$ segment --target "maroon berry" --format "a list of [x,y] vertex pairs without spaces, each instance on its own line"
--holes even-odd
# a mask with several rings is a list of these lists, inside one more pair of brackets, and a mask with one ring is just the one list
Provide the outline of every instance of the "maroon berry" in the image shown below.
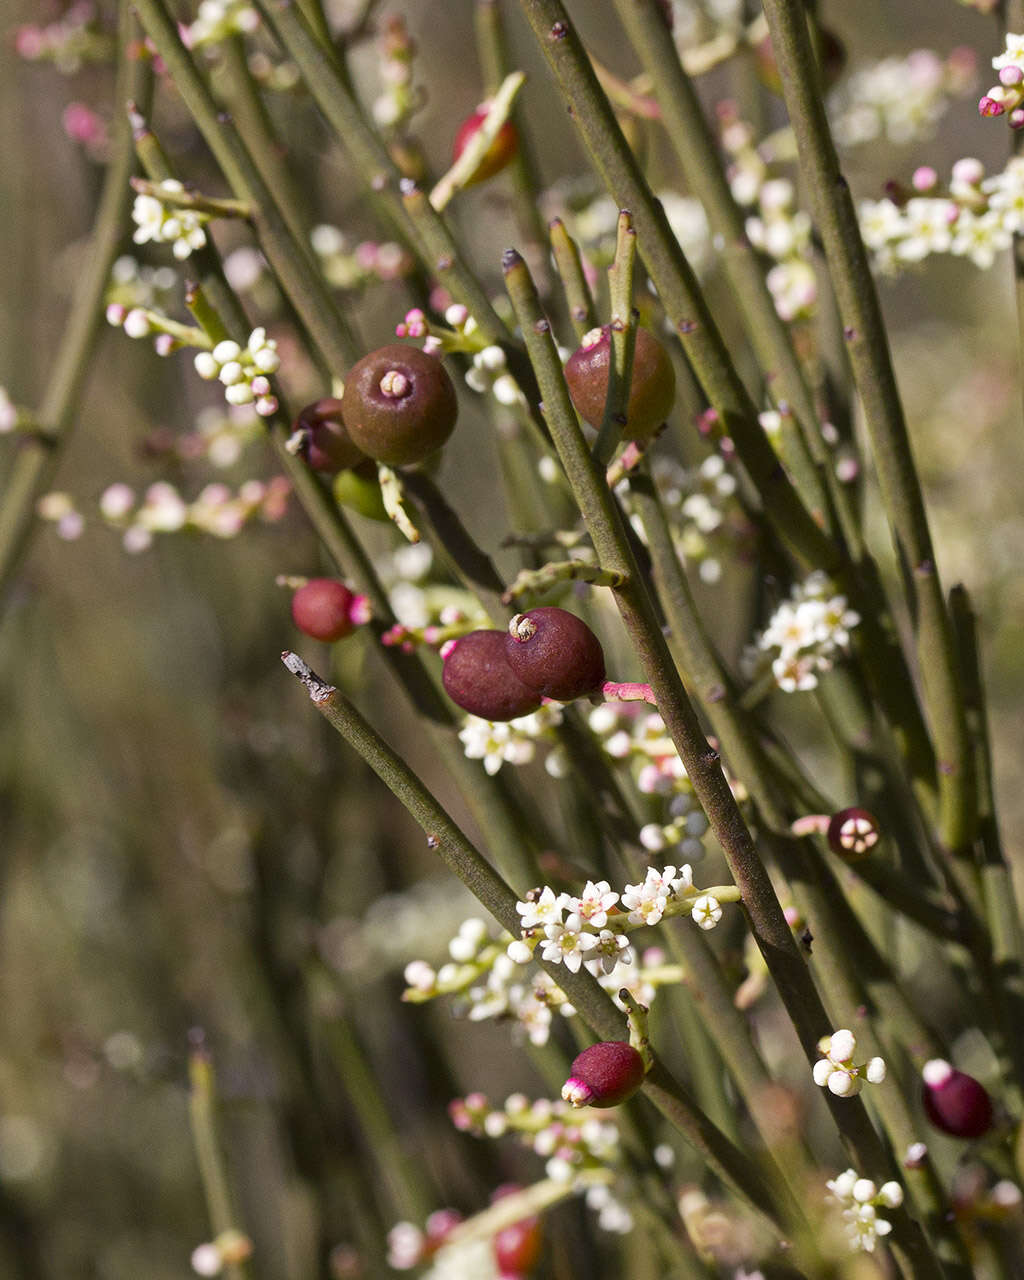
[[596,691],[606,680],[603,650],[597,636],[580,618],[558,607],[540,607],[512,618],[505,642],[505,655],[509,666],[520,680],[543,696],[559,701],[569,701]]
[[[518,132],[511,120],[506,120],[499,129],[494,139],[467,185],[486,180],[506,167],[515,155],[519,144]],[[488,108],[484,106],[477,109],[462,123],[457,132],[453,147],[453,163],[458,160],[487,118]]]
[[365,454],[351,441],[342,419],[342,403],[339,399],[327,397],[319,400],[303,408],[295,421],[294,430],[306,432],[304,455],[310,466],[315,470],[331,474],[351,468],[366,460]]
[[311,579],[293,595],[291,607],[293,621],[302,632],[315,639],[330,642],[334,642],[348,635],[355,628],[351,613],[356,597],[344,584],[332,579]]
[[932,1059],[922,1068],[922,1099],[925,1112],[932,1124],[945,1133],[959,1138],[978,1138],[988,1131],[993,1121],[992,1102],[986,1089],[973,1077],[957,1070],[943,1059]]
[[572,1063],[570,1076],[562,1089],[562,1098],[575,1107],[589,1106],[597,1108],[607,1108],[618,1105],[636,1093],[645,1078],[645,1066],[641,1054],[628,1042],[614,1041],[595,1044],[580,1053]]
[[458,706],[476,716],[495,722],[506,721],[532,713],[540,706],[540,695],[520,680],[511,670],[505,658],[505,633],[495,630],[476,630],[456,640],[444,659],[443,684],[448,695]]
[[[632,440],[646,441],[656,433],[671,412],[675,397],[675,373],[667,351],[647,329],[637,329],[629,400],[626,412],[625,437]],[[611,351],[610,325],[585,334],[581,345],[570,357],[565,367],[565,374],[574,406],[582,418],[593,427],[599,427],[603,417],[608,388]]]
[[827,830],[827,842],[834,853],[850,861],[855,861],[865,857],[875,848],[880,838],[880,828],[878,820],[867,810],[857,807],[851,807],[838,812],[830,818]]
[[349,437],[365,454],[385,464],[400,466],[421,462],[445,443],[455,426],[458,405],[454,387],[440,360],[415,347],[393,344],[375,350],[357,363],[349,373],[342,400],[342,415]]

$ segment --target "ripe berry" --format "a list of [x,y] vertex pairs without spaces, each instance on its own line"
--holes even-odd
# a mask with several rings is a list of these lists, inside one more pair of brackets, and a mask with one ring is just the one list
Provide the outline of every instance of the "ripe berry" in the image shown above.
[[522,682],[511,670],[505,658],[505,633],[495,630],[476,630],[456,640],[444,660],[443,685],[449,697],[461,708],[481,718],[498,722],[511,720],[532,713],[540,706],[541,698],[537,692]]
[[372,352],[357,363],[348,375],[342,400],[342,417],[350,438],[365,454],[388,465],[410,465],[422,461],[445,443],[455,426],[458,405],[454,386],[439,360],[415,347],[392,344]]
[[595,1044],[581,1052],[572,1063],[570,1076],[563,1087],[561,1097],[575,1107],[588,1106],[598,1108],[607,1108],[618,1105],[636,1093],[645,1078],[645,1066],[640,1053],[628,1042],[614,1041]]
[[[519,141],[517,128],[510,120],[506,120],[499,129],[492,144],[484,154],[476,170],[466,185],[470,185],[490,178],[508,165],[518,149]],[[457,161],[483,124],[488,114],[487,106],[477,109],[463,121],[456,134],[452,155],[453,163]]]
[[559,701],[569,701],[593,692],[605,681],[605,665],[602,647],[595,634],[580,618],[558,607],[540,607],[512,618],[505,641],[505,655],[509,666],[518,679],[541,695]]
[[830,818],[826,834],[827,842],[834,853],[850,861],[855,861],[865,857],[878,843],[880,836],[879,822],[869,811],[858,807],[851,807],[838,812]]
[[[624,437],[633,440],[646,441],[662,426],[671,411],[675,397],[675,373],[667,351],[648,330],[640,327],[637,331]],[[610,325],[585,334],[580,346],[569,359],[565,367],[565,374],[573,404],[583,419],[593,427],[599,427],[603,416],[608,388],[611,351]]]
[[344,584],[332,579],[321,578],[311,580],[294,593],[291,604],[292,618],[299,630],[312,638],[329,642],[334,642],[350,634],[355,625],[351,615],[353,606],[357,598]]
[[987,1132],[993,1122],[993,1109],[989,1094],[981,1084],[971,1076],[957,1070],[943,1059],[932,1059],[922,1068],[922,1099],[925,1112],[932,1124],[945,1133],[962,1138],[977,1138]]
[[310,466],[315,470],[331,474],[353,467],[366,460],[364,453],[352,442],[342,420],[342,403],[339,399],[327,397],[308,405],[300,411],[293,428],[308,433],[303,452]]
[[[542,1246],[542,1232],[540,1220],[537,1216],[529,1216],[497,1232],[493,1240],[493,1254],[501,1277],[518,1278],[524,1276],[534,1268],[539,1260]],[[492,1204],[523,1189],[512,1182],[498,1187],[490,1196]]]

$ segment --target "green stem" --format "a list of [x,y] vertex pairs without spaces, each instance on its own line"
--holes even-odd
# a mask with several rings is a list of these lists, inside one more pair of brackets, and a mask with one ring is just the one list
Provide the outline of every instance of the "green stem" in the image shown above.
[[[293,653],[282,654],[286,667],[304,683],[315,707],[361,756],[404,805],[427,835],[428,843],[490,913],[515,937],[520,931],[515,894],[478,851],[417,776],[336,688],[323,682]],[[655,1063],[644,1087],[649,1097],[705,1158],[715,1173],[741,1196],[772,1219],[777,1212],[777,1192],[766,1184],[754,1165],[694,1107],[687,1094],[660,1063]],[[571,974],[560,965],[544,965],[599,1039],[622,1038],[622,1018],[616,1007],[588,973]]]
[[[189,1058],[189,1116],[193,1141],[211,1225],[215,1238],[238,1231],[238,1219],[233,1206],[228,1177],[218,1133],[214,1073],[208,1053],[201,1047],[192,1051]],[[229,1262],[224,1269],[230,1280],[244,1280],[250,1273],[245,1262]]]
[[757,421],[757,412],[733,364],[693,272],[671,230],[663,209],[651,192],[619,126],[561,0],[519,0],[547,58],[592,159],[619,208],[630,210],[637,232],[639,252],[697,376],[765,504],[766,514],[790,546],[808,562],[828,568],[838,565],[838,551],[802,503]]
[[[709,745],[676,670],[610,491],[587,449],[570,400],[558,354],[528,271],[518,253],[507,251],[503,261],[507,287],[540,385],[545,416],[603,568],[624,574],[624,583],[613,591],[621,615],[669,733],[739,889],[751,928],[810,1063],[818,1058],[817,1042],[832,1030],[828,1016],[793,937],[772,884],[720,765],[719,755]],[[855,1100],[830,1097],[827,1101],[838,1129],[860,1169],[883,1180],[892,1175],[891,1163],[861,1104]],[[894,1228],[894,1242],[923,1273],[938,1274],[937,1265],[917,1224],[902,1214]]]
[[568,304],[570,318],[578,339],[597,326],[597,315],[592,294],[584,274],[579,248],[566,229],[560,218],[555,218],[549,225],[549,238],[557,272]]
[[[128,223],[129,181],[135,165],[131,127],[124,110],[115,111],[111,152],[84,268],[77,281],[70,312],[43,399],[35,416],[42,433],[22,438],[4,488],[0,511],[0,594],[19,565],[33,533],[35,502],[51,483],[76,418],[83,390],[93,369],[92,358],[104,323],[103,302],[111,267]],[[130,99],[148,102],[152,76],[145,61],[127,56],[125,50],[134,36],[135,26],[129,1],[122,0],[119,11],[119,62],[114,98],[119,105]]]
[[607,466],[623,436],[629,437],[628,411],[639,315],[632,303],[635,271],[636,237],[630,213],[623,211],[619,214],[615,257],[608,271],[611,308],[610,339],[611,348],[608,369],[608,384],[602,417],[592,452],[598,466]]
[[952,631],[935,562],[924,501],[915,467],[879,302],[847,182],[841,173],[818,84],[818,74],[803,3],[798,0],[766,0],[764,6],[799,154],[833,281],[850,353],[853,376],[863,404],[882,496],[899,556],[910,568],[908,588],[917,631],[918,651],[926,704],[938,756],[941,839],[951,854],[966,854],[977,825],[972,758]]

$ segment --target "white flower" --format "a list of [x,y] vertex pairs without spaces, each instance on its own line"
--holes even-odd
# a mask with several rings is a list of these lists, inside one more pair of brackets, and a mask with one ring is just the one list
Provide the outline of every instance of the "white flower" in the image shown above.
[[409,987],[425,992],[432,991],[435,987],[437,975],[432,967],[426,962],[422,960],[414,960],[407,965],[404,971],[404,979]]
[[619,900],[619,894],[610,890],[608,881],[593,882],[588,880],[581,895],[577,898],[570,898],[567,905],[568,910],[576,914],[594,928],[601,929],[607,924],[608,912]]
[[617,933],[609,929],[602,929],[598,936],[593,958],[585,962],[587,969],[595,976],[611,974],[619,965],[631,963],[633,954],[626,935],[622,933]]
[[515,908],[522,918],[521,924],[524,929],[556,923],[561,924],[566,902],[565,895],[556,893],[550,886],[545,886],[539,896],[533,901],[518,901]]
[[723,911],[718,899],[711,895],[702,895],[696,899],[691,914],[693,920],[703,930],[709,930],[715,927],[722,917]]
[[1015,66],[1024,69],[1024,35],[1008,33],[1005,36],[1006,47],[1003,53],[992,59],[992,67],[998,71],[1007,66]]
[[667,906],[668,894],[662,890],[660,885],[648,881],[641,885],[627,885],[621,897],[622,905],[629,910],[628,918],[631,923],[651,925],[657,924],[661,919]]
[[198,1246],[193,1250],[190,1261],[193,1270],[198,1276],[210,1277],[219,1275],[223,1267],[223,1260],[219,1249],[215,1243],[205,1243]]
[[542,959],[550,963],[562,963],[572,972],[579,972],[585,953],[598,946],[598,940],[593,934],[582,931],[580,917],[571,913],[564,923],[553,923],[545,926],[544,931],[547,939],[543,944]]

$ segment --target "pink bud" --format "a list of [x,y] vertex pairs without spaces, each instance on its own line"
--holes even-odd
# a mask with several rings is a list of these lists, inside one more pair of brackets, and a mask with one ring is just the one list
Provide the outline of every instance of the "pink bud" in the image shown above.
[[985,95],[980,100],[978,106],[979,114],[985,117],[996,117],[1003,114],[1005,110],[1004,105],[989,95]]
[[1020,66],[1014,65],[1009,65],[1001,68],[998,77],[1001,84],[1008,87],[1019,85],[1024,79],[1024,71]]
[[645,1068],[641,1054],[626,1041],[596,1043],[578,1055],[572,1064],[570,1076],[562,1090],[562,1098],[577,1107],[586,1106],[605,1108],[616,1106],[631,1097],[643,1084]]
[[987,1132],[993,1122],[993,1109],[989,1094],[981,1084],[971,1076],[957,1070],[943,1059],[932,1059],[922,1068],[922,1099],[926,1115],[937,1128],[950,1135],[963,1138],[977,1138]]
[[937,183],[938,175],[935,169],[930,166],[925,165],[917,168],[912,175],[912,184],[918,192],[925,193],[933,189]]

